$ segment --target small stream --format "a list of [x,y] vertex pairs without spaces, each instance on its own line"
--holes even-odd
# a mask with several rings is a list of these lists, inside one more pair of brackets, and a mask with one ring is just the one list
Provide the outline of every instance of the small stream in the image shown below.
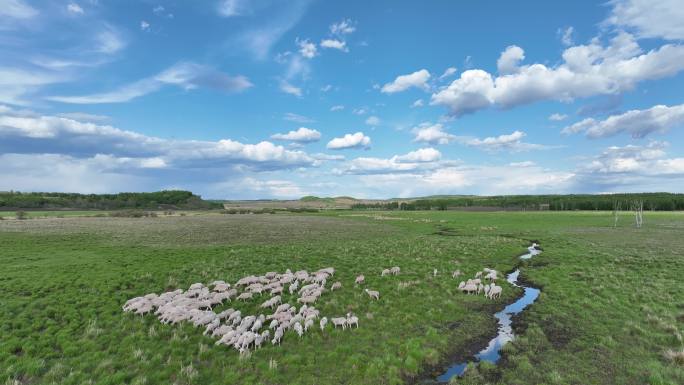
[[[517,281],[521,270],[517,269],[515,271],[507,275],[507,281],[514,286],[524,288],[524,294],[516,301],[494,315],[498,322],[498,331],[496,336],[490,340],[487,346],[474,356],[474,362],[488,361],[495,364],[501,357],[500,352],[503,346],[514,338],[514,334],[512,328],[512,316],[521,313],[526,307],[534,302],[539,296],[540,290],[535,288],[522,285]],[[452,377],[463,375],[469,361],[454,364],[448,368],[446,372],[436,378],[438,382],[448,382]],[[536,255],[540,254],[541,250],[537,249],[538,245],[534,243],[528,248],[528,252],[518,258],[525,260],[529,259]]]

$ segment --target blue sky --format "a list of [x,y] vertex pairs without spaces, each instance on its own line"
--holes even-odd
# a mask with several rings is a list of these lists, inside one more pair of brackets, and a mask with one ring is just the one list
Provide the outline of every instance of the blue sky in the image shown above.
[[0,174],[0,190],[101,192],[146,191],[173,188],[190,189],[206,197],[244,199],[348,195],[366,198],[404,197],[437,194],[597,193],[635,191],[684,191],[684,8],[679,0],[616,0],[607,2],[489,1],[259,1],[235,0],[179,1],[52,1],[0,0]]

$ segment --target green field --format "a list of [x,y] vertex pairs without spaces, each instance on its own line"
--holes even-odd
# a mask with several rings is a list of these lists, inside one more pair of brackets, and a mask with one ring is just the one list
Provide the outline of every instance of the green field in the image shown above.
[[[461,294],[450,272],[458,268],[470,275],[486,266],[503,272],[512,271],[531,240],[539,240],[545,252],[522,265],[524,279],[543,290],[538,300],[516,323],[518,338],[506,346],[502,363],[472,368],[456,383],[532,384],[684,384],[684,334],[684,214],[647,211],[643,229],[632,228],[632,216],[625,213],[614,229],[610,212],[365,212],[343,211],[317,214],[231,215],[210,214],[148,218],[73,217],[20,220],[7,219],[0,222],[0,381],[11,384],[394,384],[423,382],[454,360],[465,359],[492,336],[497,326],[492,315],[521,294],[506,284],[500,301]],[[281,346],[267,346],[243,357],[188,324],[162,325],[153,315],[137,316],[122,312],[121,306],[128,298],[220,279],[233,282],[246,275],[291,269],[315,270],[335,266],[342,290],[324,294],[316,305],[328,318],[352,312],[361,318],[358,330],[312,330],[300,338],[288,331]],[[366,287],[381,291],[380,301],[373,302],[353,281],[357,274],[366,274]],[[256,313],[263,299],[225,306]],[[397,265],[403,269],[400,276],[380,277],[381,269]],[[294,297],[283,296],[294,305]]]

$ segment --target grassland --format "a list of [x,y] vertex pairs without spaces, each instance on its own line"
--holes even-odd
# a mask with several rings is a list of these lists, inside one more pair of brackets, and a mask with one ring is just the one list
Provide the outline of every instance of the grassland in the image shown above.
[[[683,349],[684,303],[681,298],[684,269],[684,216],[677,213],[647,213],[645,228],[633,230],[626,215],[614,230],[609,213],[593,212],[561,213],[367,212],[343,211],[319,214],[233,215],[210,214],[151,218],[55,218],[0,221],[0,374],[7,383],[30,384],[391,384],[418,382],[456,356],[464,357],[476,343],[491,336],[496,325],[491,315],[520,293],[507,287],[501,300],[493,303],[481,297],[461,295],[448,272],[459,269],[472,274],[486,265],[507,272],[519,263],[517,257],[532,238],[541,242],[546,252],[523,267],[524,278],[543,288],[539,300],[519,319],[519,338],[507,346],[504,361],[497,367],[470,368],[462,383],[540,384],[684,384],[684,366],[666,357],[666,351]],[[315,331],[300,339],[288,333],[281,347],[266,347],[241,360],[233,349],[213,346],[213,340],[189,325],[163,326],[152,316],[140,317],[120,312],[126,298],[218,279],[233,281],[247,274],[260,274],[270,270],[314,269],[334,265],[345,288],[338,292],[325,294],[317,306],[324,314],[339,315],[351,311],[360,316],[360,329]],[[363,291],[352,284],[354,275],[365,273],[369,287],[381,291],[381,301],[371,303]],[[380,278],[380,269],[394,265],[402,266],[402,276]],[[255,312],[257,302],[237,306]],[[443,273],[432,278],[434,267]]]

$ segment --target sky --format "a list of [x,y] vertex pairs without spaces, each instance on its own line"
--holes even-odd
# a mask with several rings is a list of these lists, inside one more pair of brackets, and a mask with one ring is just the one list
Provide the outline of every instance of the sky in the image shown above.
[[440,194],[542,194],[663,191],[684,193],[684,5],[681,0],[545,1],[409,1],[237,0],[169,1],[157,0],[0,0],[0,190],[99,193],[185,189],[213,199],[290,199],[307,195],[367,198],[413,197]]

